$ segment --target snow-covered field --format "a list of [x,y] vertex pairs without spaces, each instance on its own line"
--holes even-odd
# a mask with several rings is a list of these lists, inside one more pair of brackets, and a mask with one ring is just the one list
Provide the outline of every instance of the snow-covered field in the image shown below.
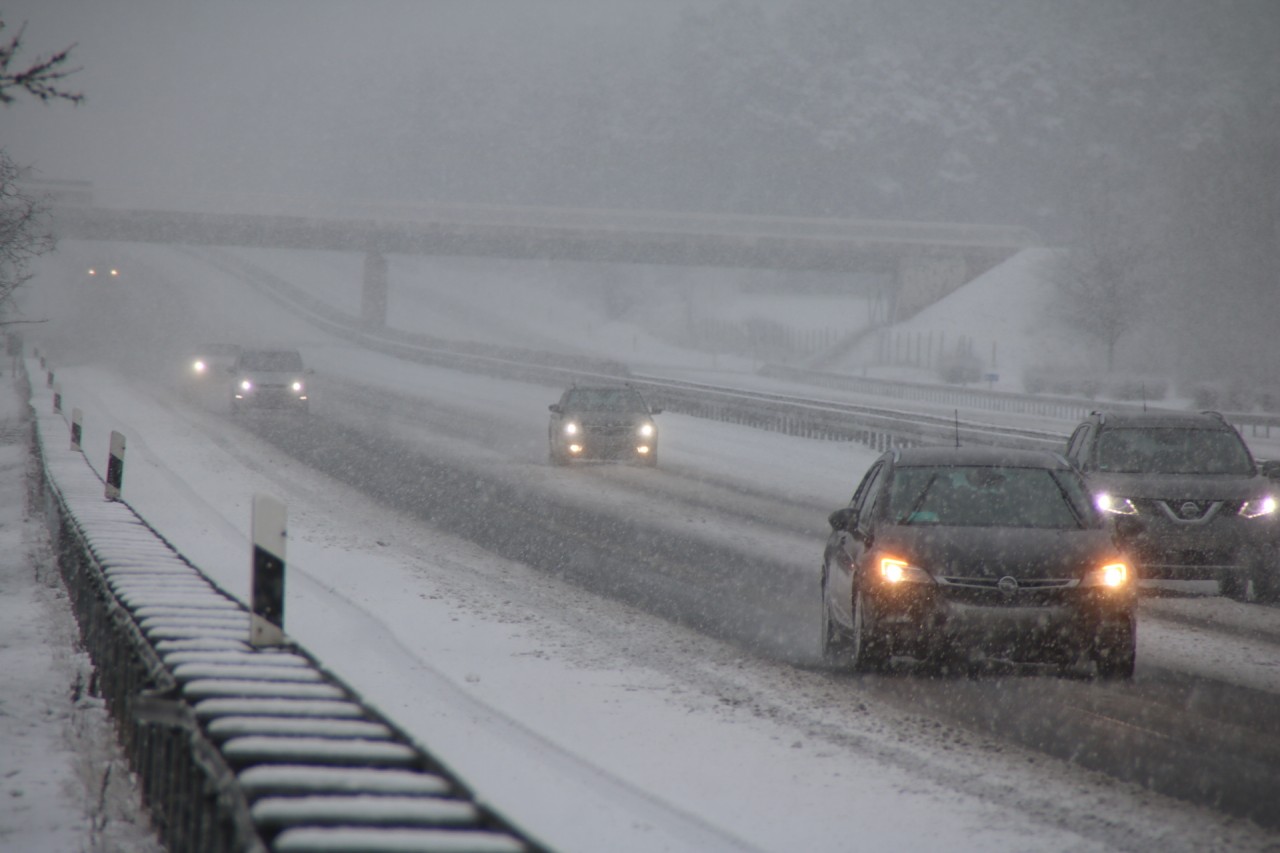
[[[129,436],[124,498],[225,589],[247,597],[249,505],[254,492],[272,492],[290,503],[288,631],[454,769],[503,813],[557,850],[899,850],[1274,850],[1275,837],[1254,827],[1017,748],[950,728],[859,693],[860,682],[761,657],[503,559],[378,503],[288,458],[211,407],[175,395],[156,362],[197,339],[283,337],[300,345],[321,374],[392,387],[487,417],[528,424],[528,445],[461,451],[447,439],[428,438],[441,453],[471,452],[530,477],[555,477],[590,501],[628,500],[625,478],[576,478],[543,465],[547,389],[408,365],[354,351],[297,322],[241,285],[171,249],[128,247],[139,283],[88,307],[63,303],[77,258],[42,264],[49,303],[66,322],[45,334],[66,404],[85,410],[85,456],[101,471],[109,429]],[[664,414],[663,470],[653,474],[767,487],[816,507],[812,537],[780,540],[708,508],[656,507],[671,528],[748,541],[793,556],[798,582],[820,557],[825,511],[845,501],[873,452]],[[83,815],[92,802],[61,788],[69,758],[61,720],[77,706],[55,698],[85,665],[67,650],[67,630],[43,638],[5,618],[0,632],[35,648],[23,660],[62,654],[75,664],[20,669],[31,681],[39,734],[53,745],[21,766],[24,791],[44,793],[38,812],[16,810],[1,768],[0,846],[60,814]],[[1280,677],[1266,651],[1197,636],[1154,613],[1140,629],[1139,667],[1173,665],[1229,674],[1233,681],[1280,694]],[[425,300],[393,313],[393,324],[443,308],[445,329],[532,347],[565,336],[553,313],[537,314],[547,295],[523,305],[496,288],[470,306]],[[87,313],[123,303],[150,313],[168,325],[155,350],[118,345],[82,334]],[[600,354],[627,360],[627,351],[648,353],[647,365],[688,366],[706,355],[683,354],[637,328],[602,333]],[[342,263],[324,264],[278,252],[270,261],[276,272],[325,287],[352,284]],[[51,452],[64,452],[65,426],[37,382],[36,408]],[[15,567],[4,582],[56,612],[56,593]],[[39,544],[36,532],[9,509],[1,533],[20,527]],[[0,740],[24,737],[6,709]],[[502,305],[539,325],[524,336]],[[74,817],[66,831],[86,838],[90,818]],[[416,262],[417,281],[444,272]],[[1236,619],[1244,605],[1222,600],[1219,606]],[[104,352],[119,357],[114,365],[88,363]]]

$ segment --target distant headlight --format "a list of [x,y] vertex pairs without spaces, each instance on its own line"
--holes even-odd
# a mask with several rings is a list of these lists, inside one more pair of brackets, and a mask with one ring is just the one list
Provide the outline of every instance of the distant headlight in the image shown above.
[[1106,493],[1100,493],[1095,496],[1095,506],[1102,512],[1121,515],[1137,515],[1137,509],[1130,499],[1122,497],[1116,497]]
[[655,433],[655,426],[651,423],[644,423],[639,429],[639,435],[643,437],[652,437]]
[[253,384],[249,379],[245,379],[240,382],[239,387],[244,391],[249,391],[253,389]]
[[206,363],[202,360],[197,359],[193,364],[193,368],[196,373],[204,373],[207,369]]
[[1275,497],[1269,495],[1261,498],[1247,501],[1242,504],[1239,510],[1240,515],[1247,518],[1256,518],[1262,516],[1271,515],[1275,513],[1277,509],[1277,502]]
[[933,583],[932,577],[924,570],[896,557],[885,556],[879,559],[879,573],[882,580],[890,584],[911,583]]
[[292,390],[296,393],[302,392],[304,387],[303,383],[300,381],[294,381],[291,386]]
[[579,427],[577,423],[573,422],[569,422],[564,425],[564,433],[567,435],[577,435],[579,431]]
[[1081,583],[1082,586],[1091,587],[1098,586],[1112,588],[1118,588],[1127,584],[1129,579],[1129,571],[1127,565],[1121,561],[1104,565],[1093,570],[1086,574]]

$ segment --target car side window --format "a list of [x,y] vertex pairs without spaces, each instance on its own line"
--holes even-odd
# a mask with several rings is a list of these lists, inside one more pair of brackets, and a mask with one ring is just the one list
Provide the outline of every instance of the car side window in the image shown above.
[[864,481],[865,487],[859,489],[860,494],[855,497],[859,500],[855,512],[857,520],[855,527],[869,527],[873,510],[885,479],[885,474],[887,467],[884,463],[880,463],[868,476],[868,479]]
[[1091,425],[1085,424],[1076,429],[1069,442],[1066,457],[1078,466],[1083,466],[1087,452],[1089,436],[1092,430]]
[[849,506],[855,509],[859,507],[863,496],[878,473],[883,467],[883,461],[876,461],[868,470],[856,488],[854,493],[850,501]]

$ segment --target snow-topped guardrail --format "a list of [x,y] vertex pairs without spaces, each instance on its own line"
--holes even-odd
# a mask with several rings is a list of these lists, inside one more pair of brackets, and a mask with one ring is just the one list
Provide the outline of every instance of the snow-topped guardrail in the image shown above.
[[104,480],[68,440],[69,425],[53,403],[53,388],[27,385],[35,423],[33,447],[40,479],[38,492],[86,649],[94,660],[97,688],[106,702],[161,839],[170,850],[215,851],[461,851],[512,853],[544,849],[476,799],[458,778],[295,643],[263,649],[250,643],[250,614],[242,604],[221,590],[122,500],[107,498]]

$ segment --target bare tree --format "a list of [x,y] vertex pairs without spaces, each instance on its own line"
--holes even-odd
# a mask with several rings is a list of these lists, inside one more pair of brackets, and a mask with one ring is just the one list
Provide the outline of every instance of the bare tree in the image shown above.
[[0,317],[11,307],[14,294],[21,285],[31,278],[29,267],[30,261],[54,248],[54,240],[48,229],[46,212],[41,201],[23,190],[19,182],[24,171],[0,148]]
[[[12,308],[14,294],[31,276],[29,268],[30,261],[54,248],[55,242],[48,228],[46,208],[41,200],[24,189],[20,183],[24,171],[4,150],[0,148],[0,318]],[[84,95],[61,88],[65,79],[81,69],[68,66],[72,45],[46,58],[39,58],[27,67],[15,66],[15,60],[23,45],[25,23],[10,40],[0,43],[0,105],[7,106],[15,101],[18,93],[24,92],[41,101],[63,100],[78,104]],[[0,33],[5,29],[5,22],[0,18]]]
[[[67,90],[61,87],[66,78],[80,71],[80,67],[68,67],[71,51],[75,48],[74,44],[46,58],[38,58],[30,65],[24,68],[13,66],[17,56],[22,47],[25,30],[25,22],[7,42],[0,43],[0,105],[8,105],[16,100],[16,92],[25,92],[43,102],[54,100],[66,100],[77,104],[83,100],[83,94]],[[0,33],[7,27],[0,17]]]
[[1142,319],[1147,298],[1149,250],[1140,231],[1113,200],[1101,197],[1087,204],[1074,241],[1062,257],[1054,273],[1057,295],[1055,308],[1064,321],[1105,350],[1107,372],[1114,371],[1117,345]]

